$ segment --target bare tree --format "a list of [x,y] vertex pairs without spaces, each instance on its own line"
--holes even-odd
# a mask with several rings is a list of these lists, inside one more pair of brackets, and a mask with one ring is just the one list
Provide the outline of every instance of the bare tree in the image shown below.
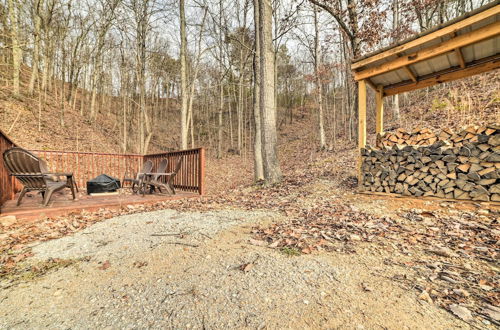
[[17,0],[8,0],[8,9],[10,25],[10,32],[12,52],[12,69],[13,89],[13,93],[18,96],[20,92],[20,72],[22,56],[22,52],[20,44],[19,35],[18,18],[19,8],[19,4]]

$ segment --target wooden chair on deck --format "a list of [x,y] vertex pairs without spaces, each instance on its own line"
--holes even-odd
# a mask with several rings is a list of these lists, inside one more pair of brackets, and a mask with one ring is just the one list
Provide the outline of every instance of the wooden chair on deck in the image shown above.
[[[39,158],[28,151],[18,147],[14,147],[5,151],[3,155],[4,162],[6,167],[12,176],[16,177],[24,186],[20,194],[17,203],[18,207],[26,193],[30,191],[40,191],[43,197],[43,205],[47,206],[53,193],[66,187],[70,188],[74,199],[76,198],[75,193],[75,187],[73,181],[73,173],[50,173],[46,171],[46,164]],[[68,181],[54,181],[61,176],[66,176]]]
[[[164,172],[149,173],[145,179],[143,183],[143,197],[148,186],[152,192],[156,189],[161,193],[163,193],[162,189],[166,191],[170,194],[175,194],[175,189],[173,183],[175,177],[179,171],[181,167],[183,158],[181,156],[177,162],[174,171],[169,173],[165,173],[166,166]],[[164,183],[161,179],[165,177]]]
[[[166,173],[167,168],[168,164],[168,160],[166,158],[162,158],[155,172],[148,176],[149,181],[151,181],[155,182],[159,180],[162,174]],[[156,188],[157,187],[155,187],[151,185],[150,188],[150,193],[153,193]]]
[[141,171],[137,173],[135,178],[125,177],[123,178],[122,182],[124,185],[126,181],[132,183],[132,192],[137,193],[141,187],[145,176],[145,173],[150,173],[152,170],[153,166],[153,162],[150,160],[143,162],[143,167]]

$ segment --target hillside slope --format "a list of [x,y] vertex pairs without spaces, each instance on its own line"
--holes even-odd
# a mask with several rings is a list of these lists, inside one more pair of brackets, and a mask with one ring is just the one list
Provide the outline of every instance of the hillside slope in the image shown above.
[[[120,152],[120,118],[111,111],[99,113],[95,123],[88,122],[80,112],[81,99],[77,102],[74,110],[69,103],[65,103],[65,127],[60,126],[60,114],[61,104],[54,92],[48,93],[39,117],[38,96],[30,97],[24,94],[17,97],[13,96],[8,86],[3,86],[0,90],[0,129],[22,146],[31,149],[62,150],[106,152]],[[437,130],[446,127],[458,129],[467,125],[500,122],[500,78],[497,71],[401,95],[400,100],[400,120],[395,119],[391,98],[386,99],[385,110],[385,129],[389,130],[399,127],[410,129],[417,127],[427,127]],[[313,103],[301,109],[294,109],[294,121],[279,126],[279,155],[285,175],[297,169],[303,169],[316,160],[326,161],[323,173],[327,176],[334,175],[348,181],[355,172],[356,139],[347,140],[340,132],[336,145],[331,147],[329,152],[319,152],[316,147],[317,141],[316,116]],[[252,183],[253,171],[253,157],[250,150],[240,156],[228,153],[221,159],[214,159],[212,150],[208,147],[207,174],[209,192],[218,192]],[[152,139],[149,152],[157,152],[171,149],[178,149],[179,111],[173,106],[168,112],[169,120],[166,125],[155,127],[155,134]],[[368,114],[369,141],[374,141],[375,113],[373,103]],[[27,85],[28,73],[26,70],[23,74],[23,84]],[[87,111],[85,100],[83,111]],[[38,130],[39,118],[41,130]]]
[[[82,98],[82,90],[78,89],[77,100],[74,105],[66,101],[61,103],[60,92],[60,86],[54,84],[46,93],[35,92],[33,96],[27,94],[30,71],[28,67],[24,67],[21,76],[21,95],[14,96],[11,87],[7,85],[0,86],[0,129],[21,146],[32,149],[87,151],[121,153],[121,131],[122,119],[114,113],[120,111],[110,111],[109,105],[114,99],[108,98],[102,106],[94,122],[87,120],[91,95],[87,91]],[[168,114],[170,118],[168,125],[155,128],[156,135],[152,139],[149,152],[156,152],[170,148],[176,148],[177,134],[171,134],[178,131],[179,121],[176,110],[171,108]],[[4,81],[8,81],[5,71],[0,73]],[[64,109],[64,125],[61,125],[61,117],[62,109]],[[130,135],[137,130],[132,127]],[[66,84],[65,88],[70,89]]]

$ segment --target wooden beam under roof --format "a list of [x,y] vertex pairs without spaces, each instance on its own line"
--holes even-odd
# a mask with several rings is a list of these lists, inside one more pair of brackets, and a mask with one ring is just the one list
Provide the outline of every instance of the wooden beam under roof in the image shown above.
[[462,53],[460,48],[455,48],[455,52],[456,56],[461,68],[465,68],[466,66],[465,60]]
[[400,53],[423,44],[430,41],[452,33],[463,28],[496,15],[500,14],[500,4],[495,5],[495,6],[459,21],[455,23],[405,43],[399,46],[396,46],[387,50],[364,59],[357,61],[350,66],[354,70],[375,62]]
[[474,31],[457,36],[435,46],[428,47],[408,55],[403,56],[387,62],[385,62],[377,66],[354,73],[355,80],[360,80],[365,79],[391,71],[444,54],[455,51],[455,49],[479,42],[496,36],[500,34],[500,22],[495,22]]
[[378,86],[373,83],[370,79],[366,79],[366,83],[375,91],[378,90]]
[[[454,51],[461,68],[465,68],[466,67],[466,63],[462,53],[461,48],[457,47]],[[456,37],[456,32],[453,32],[451,35],[454,37]]]
[[413,82],[417,82],[417,78],[415,74],[413,72],[408,66],[404,66],[404,68],[410,78]]
[[477,74],[493,70],[500,68],[500,53],[482,60],[476,63],[470,63],[463,69],[458,67],[450,68],[430,75],[419,77],[419,82],[413,82],[401,85],[399,84],[392,86],[384,86],[384,96],[388,96],[410,91],[435,85],[440,83],[447,82],[471,76]]

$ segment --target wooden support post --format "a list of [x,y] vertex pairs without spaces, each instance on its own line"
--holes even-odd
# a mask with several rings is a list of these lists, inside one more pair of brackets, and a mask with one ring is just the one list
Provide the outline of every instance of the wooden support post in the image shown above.
[[199,170],[198,174],[199,176],[198,185],[199,183],[198,191],[200,195],[204,195],[205,193],[205,150],[204,148],[200,148],[199,153]]
[[383,100],[383,89],[384,88],[380,87],[377,89],[376,96],[376,133],[382,133],[383,131],[383,121],[384,117]]
[[361,183],[362,175],[361,166],[362,162],[361,153],[361,149],[366,146],[366,107],[367,101],[366,88],[366,84],[365,80],[359,80],[358,83],[358,145],[359,149],[358,168],[358,185],[362,184]]

